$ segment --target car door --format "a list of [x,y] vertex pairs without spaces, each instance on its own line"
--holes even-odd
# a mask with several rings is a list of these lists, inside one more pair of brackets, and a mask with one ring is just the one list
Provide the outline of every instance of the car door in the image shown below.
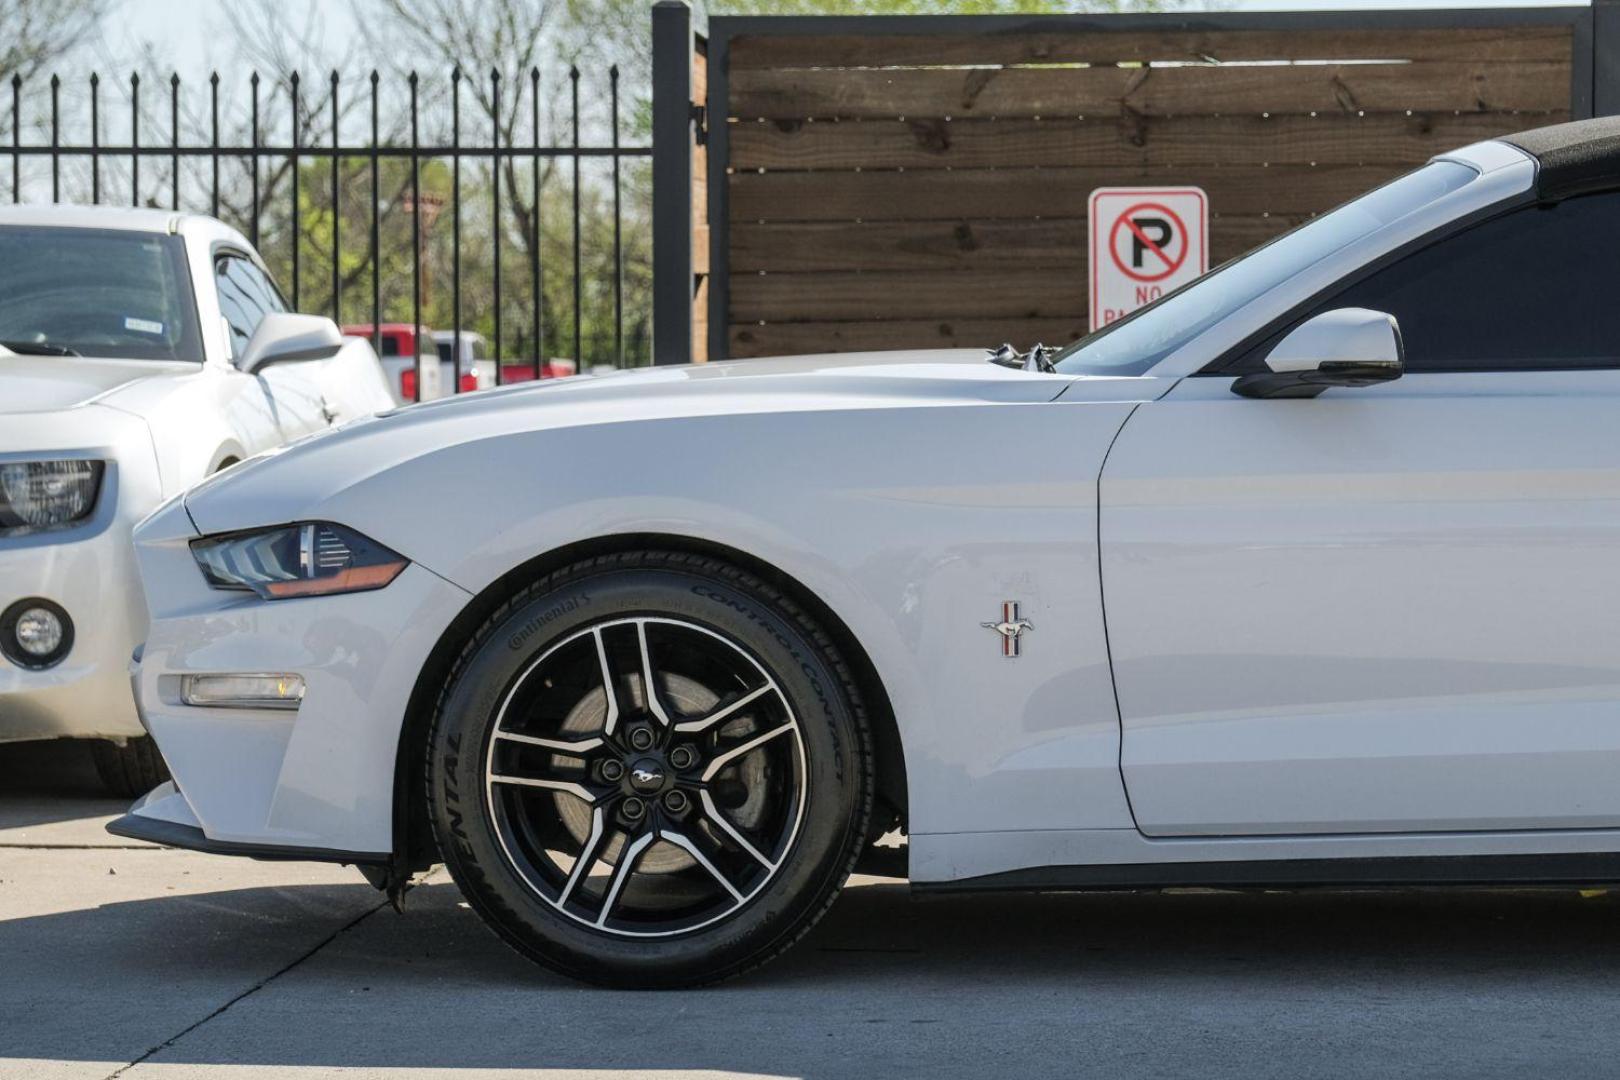
[[[1109,455],[1099,492],[1104,601],[1122,725],[1121,767],[1138,828],[1152,836],[1419,832],[1620,827],[1620,308],[1612,294],[1620,220],[1620,194],[1608,193],[1511,211],[1407,254],[1299,311],[1268,341],[1219,373],[1190,378],[1135,411]],[[1395,314],[1406,342],[1407,375],[1381,387],[1333,389],[1312,400],[1245,400],[1230,393],[1234,373],[1252,369],[1268,345],[1304,318],[1339,307],[1363,307]]]
[[[246,254],[223,248],[214,253],[214,273],[220,311],[224,320],[234,362],[243,356],[248,342],[266,314],[289,310],[272,281]],[[283,441],[290,440],[325,426],[330,421],[318,375],[320,360],[275,361],[252,373],[267,395],[274,421]]]

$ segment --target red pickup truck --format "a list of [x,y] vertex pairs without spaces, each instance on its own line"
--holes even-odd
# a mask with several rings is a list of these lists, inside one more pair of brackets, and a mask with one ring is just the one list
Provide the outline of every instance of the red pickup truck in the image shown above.
[[[456,373],[448,359],[441,361],[431,330],[425,327],[416,328],[404,323],[385,323],[375,327],[371,324],[348,324],[341,329],[346,334],[375,340],[377,353],[387,375],[390,389],[400,404],[433,399],[454,392]],[[460,388],[463,392],[480,389],[477,371],[471,362],[463,363],[460,375]]]

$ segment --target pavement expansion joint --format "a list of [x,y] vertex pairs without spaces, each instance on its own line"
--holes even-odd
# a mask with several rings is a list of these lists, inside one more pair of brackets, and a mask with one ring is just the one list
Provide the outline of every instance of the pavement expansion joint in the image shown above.
[[336,940],[388,905],[388,901],[384,898],[346,923],[284,966],[235,995],[205,1016],[189,1025],[159,1044],[153,1046],[137,1057],[108,1075],[107,1080],[114,1080],[156,1055],[171,1048],[188,1035],[222,1015],[234,1006],[268,986],[315,956]]

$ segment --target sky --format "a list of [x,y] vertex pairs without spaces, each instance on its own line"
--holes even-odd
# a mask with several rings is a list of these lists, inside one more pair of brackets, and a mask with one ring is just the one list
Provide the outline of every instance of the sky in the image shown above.
[[[224,68],[231,59],[224,26],[229,17],[229,0],[122,0],[105,27],[106,42],[97,50],[100,55],[114,60],[137,51],[125,44],[140,41],[156,41],[160,55],[168,55],[179,74],[188,81],[205,79],[211,70]],[[349,4],[343,0],[286,0],[285,7],[298,13],[292,24],[302,26],[304,14],[312,9],[322,12],[327,38],[336,40],[356,30]]]

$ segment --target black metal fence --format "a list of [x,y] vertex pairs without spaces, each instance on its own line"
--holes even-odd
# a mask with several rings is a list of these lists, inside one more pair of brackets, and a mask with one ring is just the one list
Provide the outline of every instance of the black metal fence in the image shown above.
[[[407,322],[422,334],[428,253],[423,234],[449,211],[449,327],[457,336],[472,328],[487,333],[497,379],[539,377],[548,361],[547,338],[570,353],[576,366],[641,363],[650,347],[650,296],[634,296],[633,343],[627,337],[626,274],[627,169],[650,157],[651,147],[623,144],[619,69],[607,71],[607,100],[588,123],[599,146],[582,138],[580,69],[570,68],[565,99],[546,93],[538,67],[511,89],[498,71],[476,79],[457,69],[439,86],[431,110],[422,100],[425,81],[411,71],[400,99],[383,95],[385,77],[374,69],[354,100],[337,71],[312,88],[296,71],[274,81],[250,74],[245,131],[238,125],[234,142],[221,121],[221,78],[216,72],[207,82],[207,114],[182,113],[193,101],[178,74],[167,79],[167,110],[142,108],[143,80],[134,73],[127,82],[127,140],[107,141],[109,84],[92,72],[83,83],[88,99],[64,110],[60,76],[32,88],[17,74],[10,79],[10,145],[0,143],[0,158],[10,156],[11,201],[41,201],[47,178],[51,202],[111,203],[208,212],[240,228],[280,274],[294,309],[305,310],[308,258],[330,260],[330,279],[316,308],[340,323],[362,310],[352,300],[356,286],[370,285],[364,306],[380,353],[385,322]],[[553,204],[572,221],[570,234],[550,246],[542,235],[547,181],[567,183],[567,195]],[[357,144],[343,142],[345,106],[369,106],[369,138]],[[401,247],[408,215],[409,257],[408,304],[388,249]],[[480,164],[478,201],[487,199],[487,216],[463,197],[466,164]],[[545,284],[566,259],[568,289],[554,291],[566,310],[549,311]],[[524,266],[517,283],[503,279],[503,239],[517,246]],[[448,194],[424,190],[424,170],[448,165]],[[650,252],[637,252],[631,260],[639,270],[637,288],[650,293]],[[567,138],[545,141],[542,102],[562,115],[549,117]],[[477,283],[468,281],[464,240],[480,255]],[[482,314],[475,327],[463,299],[475,283]],[[423,122],[428,113],[449,140],[423,141]],[[587,349],[587,291],[601,312]],[[75,142],[64,138],[64,119],[89,133]],[[464,117],[463,92],[477,97],[477,116]],[[649,184],[637,183],[633,198],[650,198]],[[591,181],[582,172],[588,162],[603,166]],[[31,95],[49,92],[48,110]],[[127,173],[127,189],[112,190]],[[311,209],[316,194],[328,204]],[[516,328],[509,312],[522,309]]]

